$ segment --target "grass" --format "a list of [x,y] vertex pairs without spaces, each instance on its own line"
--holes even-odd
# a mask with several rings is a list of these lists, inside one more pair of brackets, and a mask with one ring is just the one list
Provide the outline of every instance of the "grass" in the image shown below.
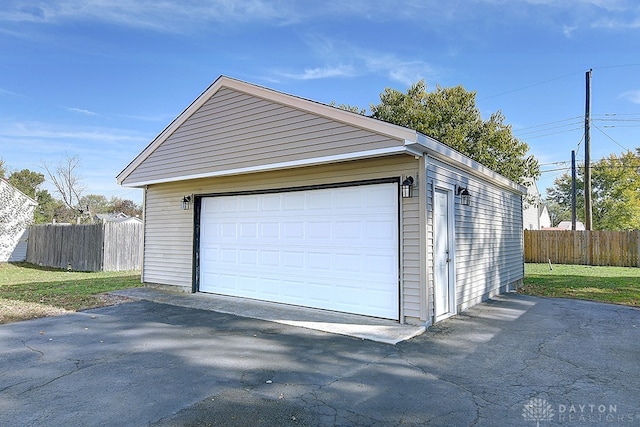
[[[139,272],[68,272],[64,270],[37,266],[25,263],[0,263],[0,324],[16,321],[77,311],[114,304],[123,300],[106,295],[107,292],[141,286]],[[640,268],[604,267],[573,265],[554,265],[551,271],[548,264],[526,264],[524,284],[519,293],[537,296],[571,298],[626,305],[640,307]]]
[[121,272],[68,272],[64,270],[38,266],[25,263],[0,263],[0,324],[16,321],[111,305],[122,300],[105,294],[111,291],[141,286],[140,279],[140,273],[135,271]]
[[571,298],[640,307],[640,268],[590,266],[576,265],[554,265],[551,271],[548,264],[525,264],[525,271],[524,286],[518,291],[524,294],[537,296]]

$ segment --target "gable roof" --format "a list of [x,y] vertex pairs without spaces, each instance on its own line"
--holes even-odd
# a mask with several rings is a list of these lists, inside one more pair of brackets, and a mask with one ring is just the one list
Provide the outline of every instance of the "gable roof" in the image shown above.
[[13,191],[21,197],[24,198],[26,203],[31,206],[37,206],[38,202],[29,196],[24,193],[20,190],[12,185],[4,178],[0,178],[0,184],[4,185],[9,189]]
[[[224,76],[220,76],[155,138],[137,157],[116,176],[118,184],[133,187],[142,187],[150,184],[198,178],[229,175],[286,168],[398,154],[405,154],[417,156],[429,155],[447,163],[452,164],[484,179],[488,179],[501,186],[525,194],[526,189],[463,155],[434,139],[410,129],[310,100],[277,91]],[[272,161],[246,167],[231,167],[195,172],[181,171],[173,175],[148,177],[136,176],[136,172],[148,161],[159,162],[152,157],[162,158],[159,152],[164,143],[175,135],[177,131],[198,113],[215,96],[223,97],[226,89],[263,100],[346,125],[351,129],[359,129],[388,138],[386,145],[373,149],[356,150],[346,154],[330,155],[283,161]]]

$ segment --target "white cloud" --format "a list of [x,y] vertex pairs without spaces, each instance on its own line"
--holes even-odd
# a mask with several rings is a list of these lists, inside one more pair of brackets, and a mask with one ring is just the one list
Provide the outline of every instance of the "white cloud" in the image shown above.
[[88,116],[99,116],[99,114],[89,110],[79,108],[71,107],[63,107],[68,111]]
[[592,25],[593,28],[603,28],[615,30],[636,29],[640,28],[640,18],[636,18],[628,19],[624,18],[605,18],[594,21]]
[[310,68],[300,72],[276,72],[275,75],[279,78],[302,80],[307,80],[340,77],[356,77],[366,75],[379,75],[408,86],[422,79],[429,81],[435,80],[438,74],[432,66],[421,60],[403,58],[391,53],[370,50],[361,48],[350,43],[324,37],[312,36],[307,36],[306,41],[308,46],[321,62],[328,63],[336,63],[341,65]]
[[618,98],[623,99],[635,104],[640,104],[640,90],[631,90],[633,91],[628,91],[623,93],[618,96]]
[[574,31],[578,28],[577,26],[573,26],[563,25],[562,29],[563,33],[566,37],[570,37],[572,36]]
[[331,67],[331,66],[306,69],[300,73],[279,73],[280,76],[297,80],[308,80],[328,78],[339,77],[349,77],[355,75],[353,68],[348,65],[340,65]]
[[57,24],[72,21],[99,21],[124,26],[176,32],[188,31],[203,23],[223,23],[265,21],[290,22],[298,19],[298,13],[294,7],[295,2],[275,2],[263,0],[236,1],[230,0],[186,1],[130,0],[107,1],[101,0],[64,0],[53,2],[46,0],[33,0],[25,2],[21,0],[5,0],[0,16],[0,21],[19,23]]
[[139,135],[134,132],[124,130],[104,128],[70,127],[69,128],[38,122],[19,122],[17,123],[0,123],[0,137],[15,139],[20,138],[35,140],[57,140],[61,139],[86,141],[106,143],[141,142],[148,142],[148,136]]
[[379,52],[361,51],[357,55],[364,63],[365,69],[372,73],[384,74],[392,80],[408,86],[416,82],[421,79],[430,80],[434,80],[437,74],[433,67],[421,60],[408,60],[400,58],[393,54]]
[[24,96],[20,94],[12,91],[1,88],[0,89],[0,95],[15,96],[20,97]]

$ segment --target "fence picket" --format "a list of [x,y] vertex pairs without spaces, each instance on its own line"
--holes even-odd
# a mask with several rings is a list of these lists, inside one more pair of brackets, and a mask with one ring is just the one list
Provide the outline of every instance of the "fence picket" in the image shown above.
[[547,230],[524,230],[524,242],[525,262],[544,263],[551,259],[551,263],[610,266],[640,267],[640,230],[630,231],[569,231]]
[[31,227],[29,239],[27,245],[27,262],[43,266],[62,268],[70,268],[76,271],[112,271],[139,270],[141,266],[140,247],[142,243],[142,224],[112,223],[79,225],[61,225],[57,224],[37,225]]

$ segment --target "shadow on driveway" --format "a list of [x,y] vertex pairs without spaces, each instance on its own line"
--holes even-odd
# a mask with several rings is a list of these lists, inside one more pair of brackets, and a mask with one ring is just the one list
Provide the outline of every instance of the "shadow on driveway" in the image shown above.
[[640,309],[581,301],[536,298],[511,294],[474,307],[429,329],[426,333],[396,346],[210,311],[142,301],[66,315],[0,326],[0,425],[202,426],[293,425],[323,426],[346,425],[394,426],[431,425],[441,426],[586,425],[640,425],[640,373],[638,369]]

